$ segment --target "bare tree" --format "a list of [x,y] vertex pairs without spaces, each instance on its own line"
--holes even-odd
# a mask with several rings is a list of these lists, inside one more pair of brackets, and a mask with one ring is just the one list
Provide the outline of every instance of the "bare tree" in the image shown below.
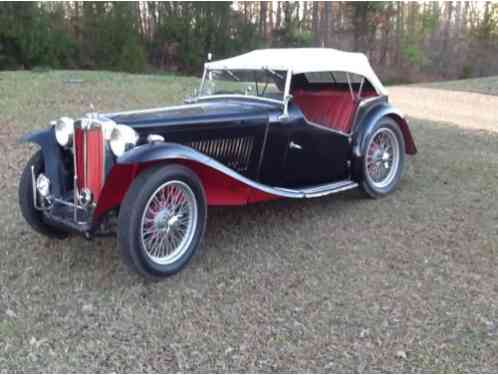
[[330,24],[331,5],[330,1],[326,1],[323,5],[323,16],[321,19],[321,36],[322,46],[327,47],[329,47]]

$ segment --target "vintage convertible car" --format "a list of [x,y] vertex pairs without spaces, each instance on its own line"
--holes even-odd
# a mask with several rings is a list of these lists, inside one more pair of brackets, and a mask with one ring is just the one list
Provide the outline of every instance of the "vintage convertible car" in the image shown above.
[[240,205],[283,198],[315,198],[359,187],[370,197],[380,197],[394,190],[400,181],[406,154],[416,154],[416,148],[406,120],[400,112],[389,104],[385,89],[372,69],[365,55],[330,49],[260,49],[229,59],[206,62],[200,89],[185,105],[112,113],[91,113],[77,119],[63,117],[51,123],[49,128],[26,136],[21,140],[36,143],[42,147],[27,164],[20,180],[19,193],[20,207],[27,222],[37,231],[47,236],[62,237],[71,232],[79,232],[87,237],[112,232],[113,217],[117,219],[117,236],[123,257],[127,264],[147,277],[158,278],[170,275],[182,269],[198,249],[206,226],[207,207],[213,205]]

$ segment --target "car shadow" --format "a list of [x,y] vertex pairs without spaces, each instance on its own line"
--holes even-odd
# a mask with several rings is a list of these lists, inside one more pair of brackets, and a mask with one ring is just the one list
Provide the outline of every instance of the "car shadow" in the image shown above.
[[[287,199],[253,204],[245,206],[223,207],[209,207],[206,231],[200,253],[192,259],[191,263],[178,274],[168,278],[166,283],[185,282],[196,279],[196,273],[207,275],[225,268],[251,268],[251,262],[240,261],[250,255],[250,259],[258,259],[258,262],[265,263],[265,257],[269,254],[286,259],[285,246],[274,246],[277,239],[295,243],[300,232],[313,225],[313,220],[334,215],[341,217],[357,207],[361,202],[368,201],[361,192],[354,190],[325,197],[310,199]],[[56,248],[63,247],[65,252],[64,256],[68,262],[71,272],[75,275],[81,274],[94,279],[96,287],[103,286],[110,287],[114,286],[154,285],[128,269],[123,263],[120,257],[117,238],[113,237],[97,237],[90,241],[76,235],[68,239],[56,242]],[[282,236],[282,230],[287,234]]]

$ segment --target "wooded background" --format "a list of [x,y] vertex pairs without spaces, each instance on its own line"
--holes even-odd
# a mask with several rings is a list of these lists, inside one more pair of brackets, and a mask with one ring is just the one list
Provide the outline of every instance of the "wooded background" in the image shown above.
[[22,69],[45,68],[122,70],[131,72],[160,71],[199,74],[209,51],[217,59],[258,48],[271,47],[297,47],[318,46],[365,52],[376,70],[386,82],[425,81],[439,79],[453,79],[498,74],[498,3],[494,2],[278,2],[152,2],[32,2],[24,3],[8,2],[0,3],[0,69]]

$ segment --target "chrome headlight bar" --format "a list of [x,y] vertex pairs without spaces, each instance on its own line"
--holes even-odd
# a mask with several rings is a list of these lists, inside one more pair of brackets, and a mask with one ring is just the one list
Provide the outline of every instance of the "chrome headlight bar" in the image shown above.
[[[95,127],[99,127],[102,129],[104,140],[109,142],[111,150],[116,157],[120,156],[137,144],[139,137],[137,132],[132,128],[125,125],[117,124],[113,121],[95,114],[91,114],[81,119],[81,127],[84,129],[90,129]],[[55,136],[58,144],[63,147],[71,147],[73,142],[74,132],[74,120],[68,117],[61,117],[59,120],[51,122],[55,130]]]

